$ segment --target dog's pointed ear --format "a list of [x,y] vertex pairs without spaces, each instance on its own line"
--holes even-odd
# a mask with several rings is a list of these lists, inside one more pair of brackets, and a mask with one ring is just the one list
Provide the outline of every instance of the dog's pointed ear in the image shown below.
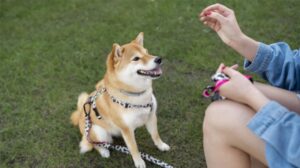
[[116,65],[118,65],[118,64],[120,61],[122,57],[122,54],[120,45],[116,43],[114,43],[112,47],[112,50],[107,58],[106,64],[107,66],[108,72],[109,72],[113,71]]
[[142,46],[144,45],[144,33],[142,32],[140,32],[134,41],[136,43]]
[[122,56],[122,53],[120,45],[116,43],[114,43],[113,46],[112,53],[114,57],[114,60],[115,62],[120,60]]

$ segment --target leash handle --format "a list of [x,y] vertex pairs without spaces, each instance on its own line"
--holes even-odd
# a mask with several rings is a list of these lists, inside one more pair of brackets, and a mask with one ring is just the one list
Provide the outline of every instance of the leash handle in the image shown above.
[[[230,79],[226,74],[218,72],[219,73],[214,74],[211,78],[214,83],[214,86],[208,86],[203,90],[202,95],[206,98],[212,97],[212,101],[223,99],[225,99],[226,98],[220,95],[219,94],[219,89],[223,84],[227,83]],[[247,75],[243,75],[248,79],[253,83],[254,82],[252,76]]]
[[[229,79],[221,79],[223,80],[219,80],[215,82],[215,87],[213,92],[214,92],[218,91],[221,86],[229,81]],[[245,75],[243,76],[251,81],[252,84],[253,82],[253,78],[252,77],[248,75]]]
[[229,81],[229,79],[222,79],[224,80],[220,80],[216,82],[213,92],[217,92],[221,86]]

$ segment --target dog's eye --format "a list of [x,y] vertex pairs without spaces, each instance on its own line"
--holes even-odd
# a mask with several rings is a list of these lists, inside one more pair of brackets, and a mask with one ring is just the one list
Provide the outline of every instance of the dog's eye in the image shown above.
[[133,61],[137,61],[141,58],[138,57],[135,57],[131,60]]

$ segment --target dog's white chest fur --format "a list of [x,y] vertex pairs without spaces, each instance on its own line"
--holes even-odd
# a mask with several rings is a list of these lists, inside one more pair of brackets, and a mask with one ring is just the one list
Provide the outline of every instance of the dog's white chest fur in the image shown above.
[[[151,99],[153,104],[152,108],[148,107],[149,108],[130,108],[125,111],[124,112],[122,116],[123,119],[126,124],[127,125],[132,128],[135,129],[135,128],[143,126],[149,119],[149,118],[151,115],[151,113],[154,113],[157,106],[157,103],[155,98],[153,94]],[[141,101],[144,103],[147,101]]]
[[144,125],[148,120],[151,113],[150,108],[145,108],[141,109],[131,109],[127,111],[123,115],[123,119],[127,126],[128,125],[130,127],[135,129],[136,128]]

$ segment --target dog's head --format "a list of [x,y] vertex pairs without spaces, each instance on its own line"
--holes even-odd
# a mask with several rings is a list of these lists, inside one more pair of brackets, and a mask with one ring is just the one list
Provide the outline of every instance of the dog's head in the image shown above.
[[114,74],[117,78],[117,79],[126,84],[132,86],[136,86],[147,85],[151,84],[151,80],[159,78],[162,74],[161,63],[162,65],[162,60],[160,57],[151,55],[143,45],[144,37],[142,31],[133,41],[127,44],[121,46],[117,44],[113,44],[112,52],[110,54],[107,61],[107,67],[110,74]]

